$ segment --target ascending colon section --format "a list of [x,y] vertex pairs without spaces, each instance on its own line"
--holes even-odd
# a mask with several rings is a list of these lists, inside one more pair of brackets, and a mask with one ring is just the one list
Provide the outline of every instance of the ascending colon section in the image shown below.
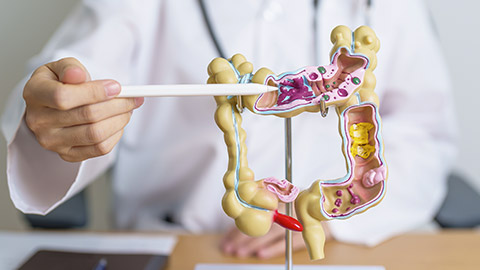
[[[279,201],[292,202],[297,196],[300,190],[287,181],[271,177],[255,181],[253,170],[249,169],[246,157],[247,153],[247,148],[245,144],[246,132],[241,126],[242,118],[236,105],[236,97],[216,97],[217,107],[215,114],[215,120],[217,124],[224,133],[224,138],[227,145],[229,159],[228,168],[223,179],[226,191],[222,201],[223,208],[227,215],[235,219],[236,226],[243,232],[251,236],[260,236],[266,234],[274,222],[288,229],[299,231],[303,229],[301,224],[294,218],[283,215],[277,211]],[[242,55],[235,55],[230,61],[220,58],[213,60],[210,64],[208,70],[210,76],[209,83],[237,83],[243,75],[251,73],[253,68]]]

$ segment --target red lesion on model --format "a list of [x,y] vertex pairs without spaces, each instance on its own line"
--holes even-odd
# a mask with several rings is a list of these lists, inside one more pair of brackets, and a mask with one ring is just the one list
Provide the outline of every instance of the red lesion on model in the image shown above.
[[303,231],[303,227],[301,223],[296,219],[287,215],[282,214],[275,210],[273,218],[273,221],[283,227],[294,231],[299,231],[299,232]]

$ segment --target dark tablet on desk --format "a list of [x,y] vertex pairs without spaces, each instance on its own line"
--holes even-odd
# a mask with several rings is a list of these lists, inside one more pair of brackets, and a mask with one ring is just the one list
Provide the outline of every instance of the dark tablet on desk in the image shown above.
[[17,269],[22,270],[93,270],[99,264],[100,260],[105,259],[107,263],[105,270],[129,270],[133,269],[144,270],[160,270],[165,268],[168,256],[160,255],[128,254],[111,254],[91,253],[71,252],[48,250],[39,250],[32,256],[21,266]]

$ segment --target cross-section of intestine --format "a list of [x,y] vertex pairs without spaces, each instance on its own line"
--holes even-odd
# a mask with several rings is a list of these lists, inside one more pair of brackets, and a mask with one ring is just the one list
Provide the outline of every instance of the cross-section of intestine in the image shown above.
[[264,83],[278,86],[278,92],[270,92],[260,95],[254,106],[254,112],[261,114],[269,114],[281,112],[287,112],[307,106],[314,106],[320,104],[321,100],[325,101],[327,106],[330,106],[350,98],[352,94],[356,92],[363,80],[365,72],[369,64],[368,58],[362,55],[352,55],[349,48],[342,47],[334,54],[331,65],[319,66],[308,66],[293,72],[288,72],[277,75],[271,75],[267,76]]
[[[320,200],[321,202],[321,211],[326,219],[337,218],[346,218],[352,215],[365,210],[372,204],[376,204],[378,199],[382,198],[384,194],[384,186],[385,174],[375,181],[365,181],[364,176],[371,174],[377,171],[385,171],[385,163],[381,155],[382,151],[382,140],[379,131],[379,116],[375,106],[368,104],[360,104],[349,108],[340,115],[342,124],[341,129],[341,133],[343,138],[347,163],[347,176],[336,180],[319,181],[322,196]],[[362,155],[356,151],[352,151],[352,146],[356,144],[357,137],[352,137],[353,132],[348,132],[353,127],[362,125],[370,128],[361,142],[373,150],[369,155]],[[342,203],[333,203],[340,199]]]
[[[353,32],[345,26],[338,26],[332,31],[331,39],[334,44],[331,55],[331,62],[326,65],[304,67],[293,72],[286,72],[276,76],[268,68],[262,68],[253,74],[253,66],[240,54],[234,55],[231,59],[215,58],[208,67],[209,78],[207,83],[232,83],[249,82],[266,84],[278,87],[277,91],[256,95],[230,97],[224,96],[215,97],[217,104],[215,119],[217,124],[223,132],[228,151],[229,159],[228,169],[224,176],[224,183],[226,190],[222,203],[225,212],[234,219],[238,228],[245,233],[252,236],[259,236],[268,232],[272,223],[276,222],[289,229],[301,231],[311,258],[320,259],[324,257],[323,250],[325,238],[321,221],[333,219],[345,219],[362,212],[379,203],[385,194],[385,182],[387,178],[387,169],[383,154],[383,143],[381,135],[381,123],[378,107],[378,96],[373,92],[376,83],[373,71],[376,66],[376,54],[379,49],[379,41],[372,29],[364,26],[360,27]],[[311,112],[318,112],[321,105],[336,107],[343,146],[342,150],[347,163],[347,175],[339,179],[314,181],[309,188],[299,193],[297,188],[284,180],[278,180],[272,177],[256,181],[246,159],[245,132],[241,127],[240,104],[257,114],[271,114],[281,117],[292,117],[306,111]],[[295,200],[295,207],[298,220],[281,214],[277,211],[279,200],[287,202]]]

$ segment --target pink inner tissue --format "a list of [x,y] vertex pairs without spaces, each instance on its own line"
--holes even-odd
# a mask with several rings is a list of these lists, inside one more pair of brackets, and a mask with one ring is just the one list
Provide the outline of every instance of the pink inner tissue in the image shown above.
[[279,180],[273,177],[270,177],[263,180],[264,185],[266,186],[267,190],[277,195],[278,198],[282,201],[288,203],[294,201],[298,195],[299,191],[299,189],[288,181],[284,179],[283,180]]

